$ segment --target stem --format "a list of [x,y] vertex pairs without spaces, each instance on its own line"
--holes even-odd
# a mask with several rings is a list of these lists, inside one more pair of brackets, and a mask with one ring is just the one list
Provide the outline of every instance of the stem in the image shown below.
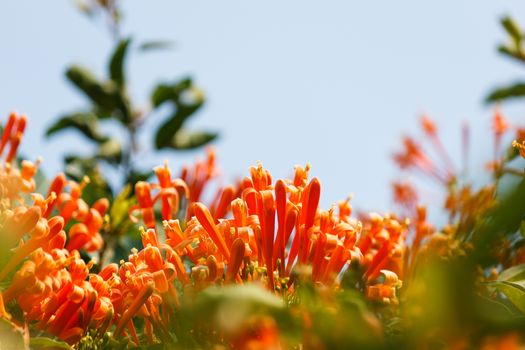
[[501,171],[502,174],[508,174],[517,176],[521,177],[525,177],[525,172],[517,169],[509,168],[503,168]]

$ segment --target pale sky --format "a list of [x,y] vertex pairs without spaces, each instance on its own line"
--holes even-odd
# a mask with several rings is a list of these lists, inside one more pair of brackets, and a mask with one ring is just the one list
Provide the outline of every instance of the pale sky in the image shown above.
[[[475,165],[481,171],[481,160],[489,156],[491,140],[487,140],[490,109],[482,104],[482,98],[492,87],[524,77],[525,69],[497,54],[495,47],[506,38],[497,21],[503,14],[510,14],[525,25],[525,5],[523,1],[453,0],[429,2],[417,1],[229,1],[139,1],[124,1],[124,30],[138,41],[167,38],[176,42],[174,50],[133,56],[128,67],[134,97],[146,104],[149,91],[156,81],[171,81],[190,73],[208,97],[207,105],[191,122],[191,127],[218,130],[222,137],[215,143],[226,182],[247,172],[247,168],[260,159],[275,177],[290,175],[295,164],[312,163],[312,175],[320,177],[323,190],[321,197],[324,208],[353,192],[356,207],[381,211],[391,207],[390,180],[402,177],[391,161],[391,154],[399,148],[401,134],[416,132],[419,113],[426,111],[438,121],[445,143],[452,153],[459,154],[461,124],[468,119],[475,128],[473,142]],[[61,113],[75,111],[85,105],[85,100],[63,78],[64,68],[71,63],[81,63],[102,76],[112,42],[100,22],[90,22],[74,8],[72,1],[0,1],[0,120],[5,120],[12,109],[28,115],[29,123],[22,150],[29,158],[44,157],[43,168],[48,175],[61,170],[63,152],[85,151],[89,145],[73,131],[51,141],[43,138],[45,128]],[[152,167],[167,159],[175,170],[203,151],[182,153],[164,152],[151,158],[152,144],[145,132],[141,137],[144,149],[140,162],[145,167]],[[524,109],[518,105],[507,110],[513,120],[522,118]],[[148,121],[146,128],[154,131],[161,119]]]

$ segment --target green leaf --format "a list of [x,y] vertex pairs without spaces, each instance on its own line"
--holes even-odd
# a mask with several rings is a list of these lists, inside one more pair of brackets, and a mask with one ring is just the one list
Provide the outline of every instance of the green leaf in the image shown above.
[[188,132],[184,130],[179,130],[175,135],[172,141],[169,145],[169,147],[180,150],[185,150],[197,148],[202,146],[214,140],[218,137],[218,133],[206,132]]
[[69,177],[78,182],[82,180],[82,179],[86,174],[86,169],[95,169],[97,164],[96,159],[90,157],[84,158],[74,155],[67,155],[64,160],[66,164],[65,170],[65,174]]
[[495,287],[507,297],[514,306],[518,309],[525,314],[525,290],[524,286],[518,283],[514,282],[498,281],[500,282],[494,282]]
[[191,78],[187,77],[174,84],[161,84],[157,85],[154,89],[151,97],[151,101],[154,107],[157,107],[163,103],[167,101],[171,101],[179,105],[180,96],[182,92],[191,88],[192,86],[192,82]]
[[58,349],[72,349],[68,344],[62,341],[56,340],[46,337],[33,337],[31,338],[30,339],[30,346],[33,347],[45,348]]
[[132,39],[128,38],[120,41],[117,46],[110,60],[109,67],[109,72],[110,78],[114,81],[117,86],[122,87],[125,85],[125,80],[124,64],[129,45]]
[[194,320],[196,325],[212,321],[215,329],[240,329],[246,322],[251,317],[258,314],[285,314],[287,311],[283,300],[259,286],[248,284],[242,286],[238,285],[219,287],[211,287],[204,290],[199,294],[195,302],[187,312],[190,313],[189,318]]
[[155,145],[158,150],[165,147],[171,147],[172,141],[176,134],[182,127],[185,121],[196,111],[201,107],[200,103],[199,105],[187,106],[179,105],[174,115],[161,125],[158,130],[155,136]]
[[96,115],[106,117],[108,115],[117,119],[126,125],[131,119],[131,110],[128,99],[124,92],[119,90],[117,85],[111,80],[107,82],[103,83],[96,79],[91,72],[84,68],[76,66],[71,66],[66,72],[67,78],[93,102]]
[[100,145],[97,154],[97,158],[106,160],[111,163],[120,163],[122,156],[122,148],[120,142],[116,139],[113,138],[108,140]]
[[525,264],[521,264],[519,265],[513,266],[505,270],[500,273],[497,280],[500,281],[514,282],[515,281],[525,281]]
[[169,49],[173,48],[173,44],[171,41],[165,40],[155,40],[151,41],[147,41],[140,44],[139,49],[141,51],[146,51],[164,49]]
[[500,53],[513,59],[515,59],[521,62],[525,62],[525,56],[521,51],[514,48],[510,48],[507,46],[499,46],[498,49],[499,53]]
[[261,307],[268,310],[272,310],[284,309],[285,306],[283,301],[274,294],[269,292],[262,287],[251,284],[247,285],[239,286],[211,287],[206,289],[201,293],[199,302],[206,304],[209,303],[214,305],[217,303],[232,303],[247,304],[248,306]]
[[514,84],[510,86],[498,88],[492,91],[486,98],[486,102],[490,103],[491,102],[495,102],[512,98],[523,97],[525,96],[525,82],[520,82]]
[[113,202],[109,212],[112,227],[115,228],[119,226],[124,222],[127,222],[128,216],[128,211],[130,206],[134,203],[134,199],[131,195],[132,191],[132,188],[128,183],[117,196]]
[[505,17],[501,19],[501,23],[509,35],[512,39],[514,43],[516,48],[519,48],[520,46],[522,36],[521,31],[517,23],[514,21],[509,17]]
[[[172,116],[163,123],[159,128],[155,136],[155,145],[157,149],[168,147],[175,148],[193,148],[199,146],[191,146],[191,142],[189,143],[186,136],[182,134],[182,141],[174,142],[174,139],[183,126],[184,122],[198,110],[204,104],[204,96],[201,91],[194,86],[190,78],[186,78],[173,84],[160,84],[154,90],[151,99],[153,106],[157,107],[166,102],[170,102],[174,105],[175,111]],[[202,142],[206,143],[206,137],[202,136],[193,139],[195,143]],[[216,135],[210,138],[215,138]]]
[[112,190],[101,172],[99,168],[97,158],[89,157],[84,158],[79,156],[69,155],[65,157],[66,168],[65,166],[65,172],[67,176],[78,182],[82,181],[84,176],[88,176],[90,180],[82,194],[83,199],[88,203],[92,203],[98,199],[103,197],[110,198],[112,197]]
[[25,345],[23,333],[23,329],[15,325],[11,322],[3,318],[0,318],[0,348],[11,349],[27,349]]
[[168,147],[170,142],[173,138],[175,134],[179,131],[183,124],[186,119],[187,118],[177,112],[173,117],[170,118],[159,127],[155,136],[155,143],[156,149],[160,149],[166,147]]
[[473,232],[473,234],[469,239],[474,245],[474,249],[472,255],[474,261],[484,267],[495,264],[496,262],[492,253],[496,244],[501,244],[501,239],[509,239],[516,234],[523,220],[525,220],[525,213],[519,204],[525,196],[525,179],[520,181],[506,190],[498,193],[496,197],[496,205],[484,218]]
[[100,143],[105,142],[108,138],[100,133],[99,129],[98,118],[94,114],[90,113],[84,113],[80,112],[64,116],[58,120],[46,130],[46,136],[50,136],[58,132],[71,128],[75,129],[79,131],[89,139]]
[[96,104],[98,108],[106,112],[110,113],[117,107],[118,101],[118,95],[117,86],[112,82],[103,83],[96,79],[90,71],[84,68],[77,66],[70,66],[66,72],[66,77],[80,90]]

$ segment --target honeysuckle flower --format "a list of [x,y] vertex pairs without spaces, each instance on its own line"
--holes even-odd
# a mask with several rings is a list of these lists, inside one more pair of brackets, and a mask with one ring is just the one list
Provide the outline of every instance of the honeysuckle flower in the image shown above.
[[[133,206],[129,210],[131,219],[136,222],[137,218],[134,215],[138,210],[146,227],[151,228],[155,228],[155,213],[153,207],[157,201],[161,201],[161,215],[163,220],[171,220],[178,212],[181,198],[187,201],[189,197],[189,190],[185,182],[180,179],[171,179],[171,173],[168,167],[167,162],[165,165],[157,167],[154,170],[159,182],[158,184],[151,184],[144,181],[137,182],[135,186],[135,191],[138,204]],[[156,194],[153,193],[155,190]]]
[[10,115],[3,131],[2,137],[0,140],[0,157],[8,144],[10,144],[10,147],[6,156],[5,161],[6,164],[10,164],[16,155],[19,146],[24,132],[26,127],[27,120],[26,116],[22,115],[18,115],[16,112],[12,112]]
[[[217,173],[212,151],[207,160],[183,171],[182,179],[172,179],[168,164],[155,168],[158,183],[138,182],[136,186],[137,206],[130,208],[130,215],[138,212],[147,229],[141,232],[143,248],[132,250],[127,260],[118,265],[110,264],[97,274],[88,272],[92,266],[80,259],[79,250],[96,251],[103,243],[100,231],[109,202],[102,198],[90,206],[82,200],[82,191],[89,180],[85,179],[80,183],[67,180],[62,173],[53,179],[46,197],[38,194],[32,195],[33,205],[25,204],[18,193],[34,191],[34,177],[38,163],[23,162],[20,171],[6,162],[0,170],[2,189],[8,199],[19,201],[19,205],[11,209],[12,203],[4,202],[6,210],[4,226],[20,243],[15,246],[9,261],[0,272],[0,280],[15,272],[8,288],[2,292],[2,305],[14,299],[26,313],[27,319],[36,322],[39,328],[74,345],[92,327],[103,332],[114,327],[116,336],[123,333],[138,345],[140,341],[133,319],[142,318],[146,335],[150,344],[163,337],[169,337],[168,325],[173,314],[168,312],[178,305],[179,297],[174,285],[175,280],[196,290],[215,284],[263,281],[270,290],[293,290],[294,283],[291,273],[295,266],[313,264],[312,280],[329,285],[337,282],[338,275],[350,260],[365,261],[358,245],[361,224],[351,217],[351,208],[348,200],[338,203],[339,214],[333,208],[325,212],[318,208],[321,187],[318,179],[308,180],[309,166],[296,168],[293,180],[279,179],[274,184],[270,172],[260,165],[250,168],[250,177],[245,178],[239,186],[223,186],[209,207],[198,201],[206,183]],[[25,126],[25,119],[11,118],[12,135],[4,138],[3,148],[10,143],[15,146]],[[182,199],[188,203],[188,217],[182,230],[179,212]],[[161,242],[156,230],[156,222],[162,218],[167,240]],[[160,218],[156,218],[154,207],[159,201],[161,209]],[[185,258],[195,263],[190,273],[185,265]],[[10,317],[3,307],[1,317]],[[387,266],[382,259],[377,265]],[[231,209],[232,217],[225,218]]]
[[509,129],[509,125],[508,123],[503,116],[500,109],[498,108],[494,110],[492,120],[492,129],[494,134],[498,139]]
[[387,270],[380,270],[380,276],[377,280],[375,284],[367,286],[367,297],[372,300],[390,304],[397,305],[398,301],[396,294],[396,290],[402,286],[402,282],[398,278],[397,274],[391,271]]
[[[25,118],[12,113],[0,142],[0,152],[8,150],[8,156],[0,162],[0,234],[9,245],[6,263],[0,267],[0,281],[4,287],[0,292],[0,317],[29,325],[75,345],[84,335],[99,337],[107,331],[113,332],[113,337],[127,337],[131,345],[169,341],[174,323],[180,323],[181,296],[189,298],[207,287],[255,283],[292,302],[305,281],[333,297],[336,290],[350,288],[340,281],[347,270],[356,274],[356,290],[369,300],[391,306],[390,311],[395,313],[401,286],[410,285],[418,265],[434,257],[444,259],[465,254],[468,248],[460,236],[494,205],[495,186],[487,186],[477,190],[459,184],[439,140],[436,125],[425,116],[422,120],[423,131],[441,154],[441,164],[433,159],[411,138],[405,139],[404,150],[395,157],[401,166],[422,172],[446,185],[447,195],[445,206],[451,222],[439,232],[429,223],[425,207],[418,205],[415,191],[408,183],[396,184],[397,201],[410,208],[405,218],[391,214],[372,214],[354,218],[349,197],[326,210],[320,208],[321,184],[318,179],[309,177],[310,165],[296,167],[291,179],[273,179],[270,171],[258,163],[240,183],[220,187],[211,203],[203,203],[202,194],[209,181],[218,174],[213,151],[208,151],[208,159],[183,170],[180,178],[173,178],[167,163],[155,168],[156,180],[138,182],[135,187],[136,205],[129,208],[130,220],[143,222],[145,228],[140,228],[141,245],[133,248],[126,260],[104,266],[82,260],[80,252],[95,252],[104,244],[101,232],[110,203],[102,198],[89,205],[81,197],[89,178],[77,183],[60,174],[53,179],[46,195],[32,193],[35,189],[34,179],[39,163],[23,162],[19,165],[13,161],[25,127]],[[215,334],[225,344],[239,348],[280,348],[279,330],[272,319],[261,316],[232,333]],[[496,259],[502,264],[525,262],[525,248],[510,255],[504,251]],[[312,316],[306,313],[299,316],[307,329],[312,323]],[[500,119],[496,134],[503,134],[507,127]],[[13,303],[22,311],[23,316],[9,312]]]
[[187,219],[191,218],[193,215],[193,203],[199,202],[202,194],[206,186],[211,179],[217,176],[218,172],[215,162],[216,156],[213,148],[207,148],[207,159],[203,160],[198,160],[192,167],[184,166],[180,174],[180,179],[186,183],[189,190],[188,206]]
[[403,276],[403,262],[404,258],[407,229],[406,223],[400,222],[389,216],[382,217],[378,214],[373,213],[367,221],[365,221],[359,244],[359,248],[363,255],[363,265],[366,267],[364,277],[369,281],[376,279],[382,269],[387,269],[395,273],[399,276]]
[[408,182],[395,182],[392,184],[393,194],[393,198],[395,202],[401,205],[407,209],[410,210],[414,208],[418,202],[419,198],[416,190],[412,184]]
[[70,251],[75,250],[79,250],[82,248],[89,252],[96,251],[102,247],[103,243],[103,239],[99,232],[103,224],[103,217],[108,209],[109,207],[109,201],[104,198],[96,201],[91,208],[89,208],[88,213],[84,220],[71,226],[68,232],[69,240],[67,244],[67,249]]
[[438,135],[438,129],[436,123],[432,120],[426,115],[421,116],[421,127],[423,131],[429,139],[433,146],[436,152],[439,155],[446,166],[447,176],[452,176],[454,172],[454,166],[452,161]]

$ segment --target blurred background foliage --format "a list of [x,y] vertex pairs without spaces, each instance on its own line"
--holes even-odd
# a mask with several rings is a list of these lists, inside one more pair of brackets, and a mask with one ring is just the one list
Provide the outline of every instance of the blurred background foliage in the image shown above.
[[[134,186],[136,182],[148,179],[153,173],[152,169],[139,168],[137,156],[142,147],[137,138],[139,132],[153,132],[154,150],[170,150],[174,152],[200,148],[219,137],[217,132],[206,130],[191,130],[187,128],[187,121],[196,114],[205,102],[204,92],[194,84],[190,76],[156,84],[150,94],[150,100],[145,103],[133,101],[125,63],[135,55],[154,50],[168,50],[172,48],[171,41],[157,40],[135,43],[131,37],[124,36],[120,26],[122,15],[119,1],[76,1],[78,8],[96,24],[105,24],[114,43],[114,47],[107,60],[107,77],[98,77],[86,67],[74,64],[67,67],[65,75],[69,83],[85,97],[86,106],[58,117],[46,130],[46,137],[60,137],[60,133],[75,130],[95,146],[93,154],[66,154],[64,158],[64,173],[77,182],[85,181],[84,198],[89,205],[101,197],[110,198],[112,205],[105,228],[102,233],[107,246],[100,257],[104,262],[108,252],[115,262],[126,256],[131,248],[139,243],[138,229],[128,219],[128,209],[134,202]],[[156,130],[142,130],[142,126],[148,118],[159,118],[159,125]]]
[[[524,35],[518,23],[510,17],[506,16],[501,19],[501,23],[507,34],[507,39],[506,43],[499,45],[498,50],[502,55],[518,63],[525,64],[525,53],[523,45]],[[491,103],[505,101],[510,99],[521,98],[525,97],[525,81],[518,81],[507,85],[496,88],[486,96],[486,102]]]
[[[67,113],[56,120],[46,131],[46,136],[53,137],[60,132],[70,129],[76,130],[97,146],[94,154],[86,156],[70,155],[65,156],[66,174],[79,182],[86,175],[93,179],[91,194],[103,194],[112,198],[116,191],[125,184],[135,185],[136,181],[148,178],[153,173],[148,169],[138,169],[133,157],[140,148],[137,138],[137,133],[142,124],[159,108],[164,105],[169,105],[168,114],[162,119],[159,127],[154,132],[155,150],[170,149],[174,151],[193,149],[206,145],[217,137],[217,133],[208,131],[191,131],[186,128],[186,123],[205,103],[204,92],[194,85],[191,78],[187,77],[171,82],[158,83],[150,93],[150,101],[144,106],[132,100],[127,78],[126,63],[132,54],[151,50],[170,49],[170,43],[163,41],[150,41],[135,45],[131,37],[122,37],[119,24],[121,16],[117,1],[78,2],[80,9],[94,20],[103,19],[109,23],[110,33],[114,40],[114,47],[107,64],[107,78],[99,78],[85,67],[74,65],[68,67],[65,74],[69,82],[84,95],[87,101],[87,106],[75,112]],[[120,179],[110,182],[105,178],[100,169],[101,163],[113,167],[119,171]],[[104,131],[104,122],[116,121],[124,132],[125,140],[119,139],[115,132]]]

